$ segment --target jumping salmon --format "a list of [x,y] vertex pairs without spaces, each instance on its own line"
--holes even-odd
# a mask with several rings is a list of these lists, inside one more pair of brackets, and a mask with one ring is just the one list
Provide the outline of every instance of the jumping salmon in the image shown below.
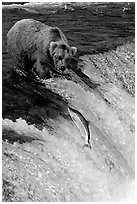
[[84,116],[78,111],[74,109],[69,107],[68,109],[69,115],[70,113],[71,118],[78,128],[83,136],[85,137],[86,143],[85,141],[85,146],[87,146],[91,148],[90,139],[90,133],[89,124],[90,122],[86,120]]

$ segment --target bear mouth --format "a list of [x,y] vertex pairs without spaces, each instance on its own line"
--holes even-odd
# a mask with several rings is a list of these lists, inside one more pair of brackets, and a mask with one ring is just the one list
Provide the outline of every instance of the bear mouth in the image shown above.
[[52,69],[53,73],[54,73],[62,75],[68,75],[69,74],[69,70],[65,67],[59,68],[54,67],[53,71]]

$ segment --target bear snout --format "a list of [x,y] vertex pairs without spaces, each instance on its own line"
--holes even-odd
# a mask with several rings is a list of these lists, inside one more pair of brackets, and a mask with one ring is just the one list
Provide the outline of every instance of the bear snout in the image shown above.
[[62,66],[61,69],[61,71],[65,71],[66,67],[64,66]]

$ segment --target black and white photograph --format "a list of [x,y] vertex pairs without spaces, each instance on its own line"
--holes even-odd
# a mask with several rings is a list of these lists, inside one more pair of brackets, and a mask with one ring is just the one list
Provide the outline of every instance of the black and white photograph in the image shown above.
[[18,1],[1,1],[2,15],[2,153],[1,157],[2,163],[1,181],[2,185],[2,202],[135,202],[135,196],[135,2],[109,1],[44,1]]

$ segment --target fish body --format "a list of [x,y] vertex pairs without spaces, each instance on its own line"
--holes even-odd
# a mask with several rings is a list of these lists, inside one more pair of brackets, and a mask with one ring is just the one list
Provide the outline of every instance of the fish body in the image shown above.
[[84,116],[78,111],[74,109],[69,107],[68,109],[69,115],[70,113],[71,118],[76,125],[80,131],[83,137],[85,137],[86,142],[85,145],[86,146],[90,147],[91,149],[90,138],[90,133],[89,124],[90,122],[86,120]]

